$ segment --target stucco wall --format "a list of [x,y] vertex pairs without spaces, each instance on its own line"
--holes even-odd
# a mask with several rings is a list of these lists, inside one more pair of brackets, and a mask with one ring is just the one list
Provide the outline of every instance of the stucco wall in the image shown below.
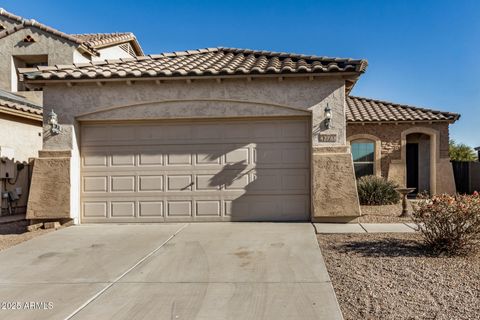
[[[189,83],[184,80],[170,81],[158,83],[151,81],[139,81],[129,85],[125,82],[105,82],[100,85],[94,82],[69,86],[62,84],[54,84],[44,87],[44,105],[54,109],[58,115],[62,130],[61,134],[53,136],[48,133],[48,127],[45,127],[44,150],[71,150],[70,175],[71,186],[67,197],[71,199],[70,214],[73,219],[80,211],[78,198],[80,185],[79,152],[78,147],[81,138],[79,134],[79,121],[106,120],[139,120],[197,118],[209,118],[275,116],[311,116],[312,147],[345,146],[346,141],[345,120],[345,91],[343,79],[330,77],[312,79],[304,78],[285,78],[280,82],[278,78],[258,79],[230,79],[219,81],[215,79],[205,80],[195,80]],[[359,212],[357,208],[344,210],[345,206],[331,206],[332,210],[317,211],[317,216],[355,216]],[[323,124],[325,109],[327,102],[332,110],[333,116],[331,129],[326,129]],[[323,159],[316,154],[317,160],[312,168],[312,177],[321,176]],[[338,137],[335,142],[319,142],[318,134],[334,134]],[[351,171],[351,185],[355,184],[351,162],[351,158],[345,150],[340,156],[347,155],[350,160],[345,163],[346,170]],[[317,193],[312,198],[314,207],[326,201],[325,197]],[[329,181],[315,179],[315,185],[320,189],[328,187]],[[338,181],[347,179],[341,172],[328,174]],[[358,204],[356,193],[347,199],[348,203]]]
[[[48,65],[65,64],[72,64],[74,53],[77,45],[32,27],[30,27],[19,31],[0,39],[0,88],[8,91],[12,90],[11,84],[12,82],[12,56],[31,55],[48,55]],[[36,41],[32,43],[25,43],[22,41],[27,35],[31,35]]]
[[[63,84],[44,87],[44,104],[49,108],[53,108],[59,117],[59,122],[66,127],[76,123],[76,118],[87,120],[111,119],[124,120],[229,117],[276,116],[313,114],[312,132],[315,129],[312,145],[325,145],[325,143],[319,143],[316,137],[319,133],[318,124],[324,120],[324,108],[328,102],[334,113],[332,129],[320,131],[325,132],[338,134],[337,145],[345,145],[344,108],[344,80],[331,78],[310,80],[294,78],[281,81],[274,79],[254,79],[250,81],[243,79],[226,80],[219,83],[213,79],[192,82],[174,81],[158,84],[151,82],[139,82],[129,86],[124,82],[110,83],[100,86],[94,84],[69,87]],[[71,149],[71,140],[63,137],[45,140],[45,149]]]
[[416,124],[384,124],[380,125],[376,124],[367,124],[363,125],[357,124],[347,124],[347,137],[359,134],[369,134],[378,137],[381,141],[381,168],[382,176],[387,177],[392,159],[393,160],[401,160],[401,133],[404,131],[413,127],[424,127],[433,129],[438,131],[440,135],[440,144],[439,148],[440,154],[440,158],[448,158],[448,146],[449,136],[448,123],[418,123]]
[[93,62],[94,61],[101,61],[107,59],[131,58],[132,58],[132,56],[118,46],[112,46],[110,47],[106,47],[98,50],[98,51],[100,55],[92,57]]
[[31,158],[38,156],[38,150],[42,150],[42,127],[40,122],[12,116],[0,113],[0,128],[2,128],[2,134],[0,134],[0,146],[6,146],[14,149],[16,161],[24,162]]
[[402,149],[402,138],[404,143],[408,143],[407,138],[409,133],[423,133],[430,136],[428,146],[430,155],[429,162],[430,174],[428,175],[429,182],[428,184],[430,193],[455,193],[455,185],[453,175],[453,169],[449,160],[448,152],[449,130],[449,123],[416,123],[414,124],[384,124],[380,125],[376,124],[367,124],[363,125],[351,124],[347,125],[347,137],[362,134],[368,134],[378,138],[381,142],[381,175],[403,186],[406,182],[405,145]]

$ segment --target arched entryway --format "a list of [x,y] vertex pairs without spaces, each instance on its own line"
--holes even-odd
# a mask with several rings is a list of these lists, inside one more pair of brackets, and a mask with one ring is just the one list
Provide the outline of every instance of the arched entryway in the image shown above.
[[414,188],[416,189],[413,194],[424,192],[430,193],[430,136],[423,133],[411,133],[406,136],[406,186],[409,188]]
[[404,182],[407,187],[411,187],[416,189],[415,193],[426,191],[431,194],[436,194],[436,165],[439,154],[438,150],[439,132],[431,128],[419,127],[414,127],[402,132],[402,150],[401,154],[402,160],[405,166],[405,175]]

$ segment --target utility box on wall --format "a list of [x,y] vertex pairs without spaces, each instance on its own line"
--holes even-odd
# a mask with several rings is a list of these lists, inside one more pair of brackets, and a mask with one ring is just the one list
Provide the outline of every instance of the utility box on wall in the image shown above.
[[14,151],[12,148],[4,147],[0,146],[0,179],[14,179],[15,177],[15,168],[14,155]]

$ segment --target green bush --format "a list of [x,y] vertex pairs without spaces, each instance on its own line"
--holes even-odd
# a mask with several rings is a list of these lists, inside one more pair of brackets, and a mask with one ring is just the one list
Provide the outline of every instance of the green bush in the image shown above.
[[398,186],[394,183],[383,178],[371,175],[369,176],[363,176],[357,180],[357,187],[360,203],[360,204],[365,205],[384,205],[395,204],[399,202],[400,198],[399,193],[395,190]]
[[474,251],[480,247],[480,196],[477,192],[472,195],[456,195],[454,196],[445,194],[429,197],[427,196],[414,206],[413,221],[417,223],[424,239],[427,245],[432,248],[435,253],[444,253],[450,255],[464,254]]

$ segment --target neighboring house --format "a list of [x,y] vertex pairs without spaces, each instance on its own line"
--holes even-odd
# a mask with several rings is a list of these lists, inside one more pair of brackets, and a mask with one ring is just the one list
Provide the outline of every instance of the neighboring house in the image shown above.
[[41,104],[42,98],[41,92],[36,92],[39,88],[25,88],[23,84],[18,82],[17,68],[24,67],[41,67],[59,65],[66,65],[74,63],[87,63],[93,61],[102,61],[106,59],[114,59],[141,56],[143,52],[140,45],[132,33],[82,34],[67,34],[40,23],[32,19],[28,20],[8,12],[0,7],[0,88],[8,91],[17,92],[34,101]]
[[[448,159],[448,125],[459,118],[456,114],[349,96],[350,91],[367,66],[367,61],[228,48],[210,48],[123,59],[103,63],[77,64],[45,68],[19,69],[26,86],[43,87],[45,103],[58,113],[63,132],[44,139],[44,148],[33,178],[34,195],[29,204],[28,218],[70,218],[84,222],[210,221],[282,221],[286,220],[347,221],[355,219],[360,213],[354,175],[375,174],[434,193],[455,191],[452,168]],[[45,191],[49,189],[50,202],[42,201]],[[35,178],[50,175],[49,180]]]
[[[142,50],[133,33],[83,34],[69,35],[32,20],[27,20],[6,11],[0,8],[0,119],[2,131],[0,138],[0,145],[1,155],[13,155],[9,150],[13,150],[14,162],[27,162],[29,158],[38,157],[38,151],[42,149],[42,114],[43,94],[40,87],[27,87],[22,83],[18,81],[17,68],[22,67],[37,67],[44,68],[48,65],[67,65],[67,64],[133,57],[143,55]],[[19,186],[23,187],[23,193],[19,205],[25,205],[27,196],[28,176],[23,176],[27,170],[22,170],[18,179],[6,179],[0,178],[2,192],[7,185],[9,190]],[[3,172],[6,161],[0,164],[0,172]],[[3,198],[1,206],[4,212],[6,204]],[[13,165],[15,175],[16,170]]]
[[346,100],[347,140],[351,145],[355,169],[357,176],[373,174],[396,181],[399,185],[416,188],[418,192],[426,191],[432,193],[455,193],[455,186],[452,168],[448,154],[449,142],[449,125],[459,119],[459,114],[438,111],[371,99],[348,96]]
[[[11,191],[18,187],[21,187],[21,195],[19,201],[15,203],[18,208],[16,213],[25,212],[27,201],[29,182],[29,169],[28,164],[30,159],[38,156],[38,150],[42,149],[42,107],[34,104],[22,97],[0,89],[0,127],[3,131],[0,135],[0,195],[5,191]],[[5,212],[8,206],[7,200],[2,197],[1,209]]]

